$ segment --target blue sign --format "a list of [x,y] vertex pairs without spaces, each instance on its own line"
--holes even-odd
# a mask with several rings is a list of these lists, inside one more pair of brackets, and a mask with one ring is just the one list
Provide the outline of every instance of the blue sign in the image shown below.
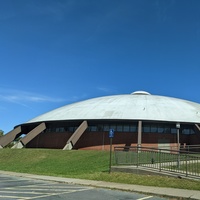
[[114,129],[110,129],[109,134],[109,138],[113,138],[114,136]]

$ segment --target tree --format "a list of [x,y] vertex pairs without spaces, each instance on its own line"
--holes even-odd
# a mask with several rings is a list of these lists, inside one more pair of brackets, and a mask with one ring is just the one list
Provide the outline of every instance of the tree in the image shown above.
[[0,137],[3,136],[4,130],[3,132],[0,128]]

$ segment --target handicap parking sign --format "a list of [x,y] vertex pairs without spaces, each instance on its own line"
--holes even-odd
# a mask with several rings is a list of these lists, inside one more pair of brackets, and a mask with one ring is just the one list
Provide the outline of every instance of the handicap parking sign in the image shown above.
[[109,138],[113,138],[114,136],[114,129],[110,129],[109,134]]

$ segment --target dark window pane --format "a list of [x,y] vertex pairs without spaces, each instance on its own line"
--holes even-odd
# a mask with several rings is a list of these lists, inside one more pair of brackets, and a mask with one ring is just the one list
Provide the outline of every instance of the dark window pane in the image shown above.
[[103,125],[98,125],[97,129],[99,130],[97,131],[103,131]]
[[123,130],[125,132],[129,132],[129,125],[124,125]]
[[190,134],[195,134],[195,132],[192,128]]
[[130,128],[130,132],[137,132],[137,126],[135,125],[131,125]]
[[157,125],[151,125],[151,132],[154,133],[158,132],[158,128]]
[[123,128],[122,130],[122,125],[117,125],[117,130],[118,132],[122,132]]
[[184,134],[189,135],[190,133],[190,129],[188,128],[184,128],[186,129],[182,129],[182,134]]
[[177,129],[175,128],[171,128],[171,133],[173,134],[177,134]]
[[171,133],[170,126],[168,125],[167,124],[164,128],[164,133]]
[[109,125],[104,125],[104,131],[109,131]]
[[90,129],[90,131],[97,131],[97,127],[95,126],[91,126]]
[[159,125],[158,128],[158,133],[163,133],[164,132],[164,128],[163,125]]
[[148,125],[144,125],[142,128],[142,132],[146,133],[150,133],[150,126]]
[[116,125],[112,125],[111,124],[110,129],[116,130]]

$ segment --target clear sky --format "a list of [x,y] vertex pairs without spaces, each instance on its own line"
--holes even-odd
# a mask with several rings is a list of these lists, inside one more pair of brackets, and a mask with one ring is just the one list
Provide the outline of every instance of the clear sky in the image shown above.
[[200,0],[194,0],[65,0],[0,0],[0,127],[5,133],[12,130],[14,126],[25,122],[41,114],[64,105],[95,97],[120,94],[128,94],[138,90],[143,90],[152,94],[175,97],[200,103]]

